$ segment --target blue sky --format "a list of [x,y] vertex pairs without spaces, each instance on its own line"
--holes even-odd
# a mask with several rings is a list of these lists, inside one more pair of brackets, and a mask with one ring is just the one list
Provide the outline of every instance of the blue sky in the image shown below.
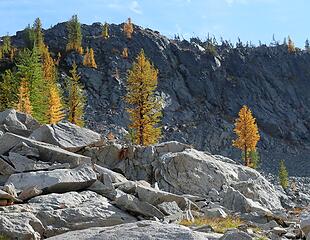
[[310,38],[310,0],[304,0],[188,0],[66,0],[0,0],[0,35],[13,34],[18,30],[23,29],[28,23],[32,23],[36,17],[40,17],[43,23],[43,27],[47,28],[59,22],[66,21],[74,14],[78,14],[81,22],[89,24],[95,22],[121,23],[130,16],[136,24],[157,30],[171,38],[175,33],[186,38],[193,36],[198,36],[205,40],[208,33],[216,36],[219,40],[220,36],[235,43],[239,35],[243,42],[250,41],[256,44],[260,41],[270,43],[274,34],[277,40],[283,41],[284,37],[290,35],[297,46],[303,47],[305,39]]

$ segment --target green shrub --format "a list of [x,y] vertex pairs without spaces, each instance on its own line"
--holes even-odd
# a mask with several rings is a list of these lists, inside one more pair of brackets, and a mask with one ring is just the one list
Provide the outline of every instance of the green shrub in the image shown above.
[[279,166],[279,181],[281,186],[285,189],[288,187],[288,172],[285,165],[284,160],[281,160]]

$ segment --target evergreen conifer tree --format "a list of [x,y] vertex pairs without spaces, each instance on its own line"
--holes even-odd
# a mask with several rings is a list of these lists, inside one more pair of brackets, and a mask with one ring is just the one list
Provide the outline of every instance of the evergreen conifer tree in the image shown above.
[[35,39],[34,37],[34,42],[35,46],[39,49],[39,52],[42,52],[44,47],[45,47],[43,34],[42,31],[42,24],[40,18],[37,18],[34,23],[33,27]]
[[18,94],[19,90],[18,88],[19,84],[17,80],[11,70],[6,70],[4,74],[2,74],[2,82],[0,82],[0,111],[4,111],[6,109],[15,107],[18,101]]
[[12,51],[11,43],[11,39],[9,35],[7,35],[3,37],[3,45],[1,47],[3,57],[4,56],[5,56],[9,57],[10,55],[11,49]]
[[308,38],[305,42],[305,50],[308,52],[310,52],[310,44]]
[[279,178],[280,184],[285,190],[288,186],[288,172],[286,168],[285,163],[283,160],[281,160],[279,166]]
[[41,60],[37,48],[33,48],[33,50],[25,49],[21,52],[17,61],[17,76],[23,84],[22,88],[23,92],[26,90],[30,92],[26,95],[29,95],[30,103],[32,107],[32,116],[36,119],[41,123],[48,123],[48,118],[46,113],[48,112],[48,85],[44,78],[43,70]]
[[66,49],[69,51],[74,50],[80,54],[84,53],[83,52],[82,43],[82,36],[81,25],[78,19],[77,15],[73,15],[71,19],[67,24],[68,36],[68,41]]

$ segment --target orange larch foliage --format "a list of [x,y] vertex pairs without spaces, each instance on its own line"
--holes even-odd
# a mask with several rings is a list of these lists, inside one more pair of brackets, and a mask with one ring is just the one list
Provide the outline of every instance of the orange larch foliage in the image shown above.
[[129,17],[126,23],[124,23],[124,27],[123,29],[125,33],[127,38],[130,39],[132,38],[132,34],[134,30],[133,27],[133,25],[131,21],[131,17],[130,19]]
[[248,107],[244,105],[239,112],[239,116],[236,120],[235,123],[235,127],[234,131],[237,135],[237,139],[233,141],[233,146],[240,148],[244,155],[245,165],[248,166],[251,164],[248,155],[251,151],[256,151],[256,147],[258,140],[259,142],[260,136],[258,131],[258,127],[255,119],[252,115],[251,111]]

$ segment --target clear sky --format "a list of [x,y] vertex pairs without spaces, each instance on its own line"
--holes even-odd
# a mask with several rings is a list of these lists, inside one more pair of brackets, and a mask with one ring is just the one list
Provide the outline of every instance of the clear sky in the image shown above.
[[129,17],[133,19],[133,23],[156,30],[169,37],[173,37],[175,33],[188,39],[192,36],[198,36],[205,40],[208,33],[215,36],[219,39],[220,37],[235,42],[239,36],[243,42],[250,41],[256,44],[260,41],[270,43],[274,34],[276,39],[282,42],[289,34],[297,46],[303,47],[305,39],[310,38],[310,0],[87,0],[0,0],[0,35],[12,34],[33,22],[36,17],[40,17],[43,23],[43,27],[47,28],[59,22],[66,21],[74,14],[78,14],[81,22],[88,24],[95,22],[121,23]]

